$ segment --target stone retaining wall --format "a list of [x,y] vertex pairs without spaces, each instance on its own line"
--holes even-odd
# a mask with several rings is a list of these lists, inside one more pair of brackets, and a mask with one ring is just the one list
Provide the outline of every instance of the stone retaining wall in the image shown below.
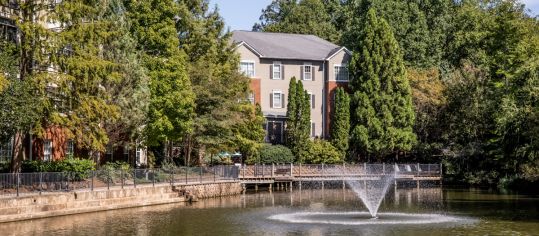
[[230,182],[208,183],[182,185],[175,185],[137,186],[137,188],[127,188],[123,189],[119,188],[103,189],[91,191],[81,191],[61,193],[49,193],[40,195],[0,199],[0,222],[5,222],[47,217],[91,212],[152,205],[182,202],[192,199],[216,197],[239,194],[243,191],[240,182],[228,181]]

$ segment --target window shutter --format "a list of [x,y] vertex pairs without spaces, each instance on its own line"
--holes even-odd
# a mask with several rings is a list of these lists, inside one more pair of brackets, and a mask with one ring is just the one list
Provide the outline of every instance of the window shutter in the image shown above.
[[270,79],[273,79],[274,74],[273,73],[273,64],[270,64]]
[[316,132],[315,129],[315,123],[313,123],[315,122],[311,123],[311,137],[315,137]]
[[315,67],[313,66],[311,66],[311,77],[312,81],[315,81],[315,76],[316,72],[315,74],[316,70],[315,72]]
[[281,79],[284,80],[285,80],[285,66],[284,65],[280,65],[281,71]]
[[281,106],[282,108],[286,108],[285,98],[285,94],[283,93],[281,93]]
[[316,105],[315,100],[315,94],[312,94],[311,97],[311,103],[312,109],[315,109]]
[[304,66],[300,66],[300,79],[303,80],[304,80]]
[[273,108],[273,93],[270,93],[270,101],[269,99],[270,103],[270,108]]

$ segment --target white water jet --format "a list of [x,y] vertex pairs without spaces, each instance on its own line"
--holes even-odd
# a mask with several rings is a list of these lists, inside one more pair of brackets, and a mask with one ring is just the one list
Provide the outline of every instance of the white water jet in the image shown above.
[[366,208],[367,208],[373,219],[377,218],[378,210],[382,201],[386,194],[390,184],[394,181],[395,175],[395,171],[393,165],[375,164],[365,164],[362,169],[356,170],[360,173],[354,173],[354,171],[345,170],[347,175],[360,175],[356,177],[347,178],[346,182],[353,191],[362,201]]

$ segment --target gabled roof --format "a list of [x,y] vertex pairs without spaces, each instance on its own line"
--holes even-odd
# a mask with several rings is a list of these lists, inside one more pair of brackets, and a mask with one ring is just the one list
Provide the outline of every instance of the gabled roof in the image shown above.
[[313,35],[278,33],[243,31],[233,31],[232,40],[239,46],[244,45],[256,54],[261,58],[284,59],[313,60],[318,61],[327,60],[329,59],[342,50],[344,50],[348,53],[351,53],[345,48],[337,45]]

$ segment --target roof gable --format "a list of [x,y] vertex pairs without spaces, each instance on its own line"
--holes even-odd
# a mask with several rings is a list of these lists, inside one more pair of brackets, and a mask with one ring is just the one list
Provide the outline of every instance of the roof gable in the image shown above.
[[292,34],[242,31],[234,31],[232,37],[237,46],[244,45],[256,53],[262,58],[287,59],[316,60],[320,61],[329,59],[344,48],[313,35]]

